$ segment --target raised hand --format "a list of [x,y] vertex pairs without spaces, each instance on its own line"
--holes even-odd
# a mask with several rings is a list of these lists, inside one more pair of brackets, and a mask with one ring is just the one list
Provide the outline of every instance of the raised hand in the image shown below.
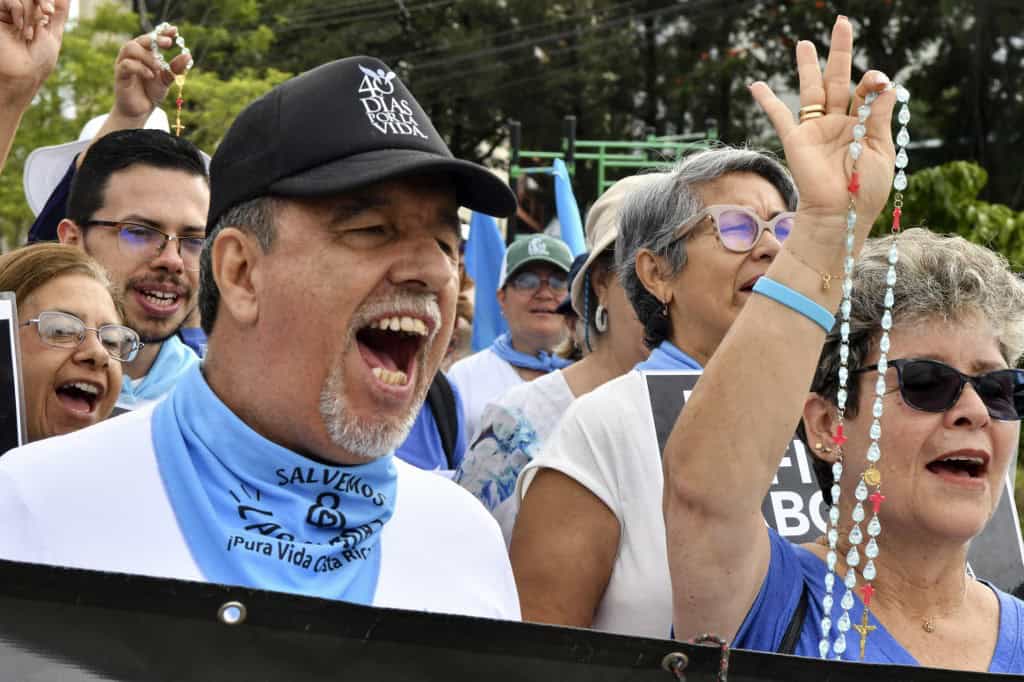
[[798,43],[796,52],[800,89],[800,106],[821,105],[826,110],[823,116],[797,124],[790,109],[775,95],[767,84],[760,82],[751,85],[752,95],[768,116],[783,144],[786,159],[800,192],[800,212],[824,225],[844,225],[850,195],[847,190],[852,165],[849,147],[854,138],[853,130],[858,121],[856,113],[868,92],[880,93],[871,107],[866,136],[862,139],[863,151],[857,162],[859,185],[857,207],[861,232],[867,228],[884,207],[892,187],[895,153],[891,131],[891,118],[896,99],[887,77],[879,71],[868,71],[857,86],[851,101],[850,86],[852,55],[852,28],[846,17],[840,17],[834,26],[827,64],[822,73],[814,45],[806,40]]
[[[125,123],[134,122],[141,126],[157,104],[165,98],[175,76],[185,72],[190,56],[181,54],[169,62],[170,71],[161,68],[151,49],[151,34],[144,34],[129,41],[122,47],[115,62],[115,100],[111,115],[124,119]],[[171,26],[157,36],[158,46],[163,49],[171,47],[177,34],[177,29]]]
[[0,0],[0,101],[0,106],[13,106],[22,109],[28,105],[55,65],[60,48],[65,24],[68,13],[69,0]]

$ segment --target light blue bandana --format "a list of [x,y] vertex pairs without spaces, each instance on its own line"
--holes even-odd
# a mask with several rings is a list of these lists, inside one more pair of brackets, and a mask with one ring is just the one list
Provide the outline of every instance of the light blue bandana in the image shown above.
[[118,401],[119,406],[126,409],[133,409],[162,398],[173,388],[178,380],[190,369],[198,365],[199,359],[195,352],[176,336],[172,336],[162,343],[159,353],[149,371],[137,384],[126,373],[123,375],[122,386]]
[[156,406],[151,427],[158,465],[173,508],[192,555],[204,576],[211,582],[369,604],[374,597],[381,559],[380,533],[394,512],[398,476],[391,455],[364,465],[346,467],[323,464],[286,449],[260,436],[241,420],[212,392],[197,365],[184,375],[168,398]]
[[571,364],[570,361],[553,354],[542,351],[535,356],[528,355],[514,349],[511,343],[510,336],[507,332],[495,339],[491,346],[492,351],[502,359],[514,367],[547,373],[559,369],[563,369]]

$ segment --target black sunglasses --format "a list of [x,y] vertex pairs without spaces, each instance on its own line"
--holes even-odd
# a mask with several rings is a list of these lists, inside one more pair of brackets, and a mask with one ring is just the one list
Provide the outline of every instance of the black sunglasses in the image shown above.
[[[888,365],[897,369],[900,393],[905,403],[916,409],[929,412],[943,412],[954,406],[961,396],[964,386],[969,382],[982,400],[990,416],[995,420],[1011,421],[1024,419],[1024,369],[1002,369],[975,376],[969,376],[942,362],[925,359],[898,359],[889,361]],[[854,374],[878,369],[877,364],[857,369]]]

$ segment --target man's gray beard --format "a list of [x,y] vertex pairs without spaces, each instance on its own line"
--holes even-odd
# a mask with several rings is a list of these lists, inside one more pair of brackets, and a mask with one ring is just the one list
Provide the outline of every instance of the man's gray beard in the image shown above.
[[399,420],[390,422],[361,420],[347,411],[344,402],[344,382],[342,377],[343,367],[340,363],[332,371],[324,382],[320,398],[320,413],[329,437],[333,444],[351,454],[375,460],[392,452],[405,441],[418,415],[429,384],[425,385],[419,392],[408,414]]
[[433,331],[424,341],[417,363],[419,380],[422,384],[417,391],[408,414],[395,421],[360,420],[346,410],[344,399],[343,361],[339,361],[325,380],[320,394],[320,415],[333,444],[352,454],[370,459],[376,459],[387,455],[404,442],[419,413],[433,377],[433,373],[427,373],[426,358],[439,331],[441,316],[436,299],[432,296],[400,292],[385,299],[368,302],[358,310],[349,324],[348,339],[340,358],[344,358],[356,343],[355,336],[358,330],[377,317],[390,310],[404,310],[419,314],[432,320]]

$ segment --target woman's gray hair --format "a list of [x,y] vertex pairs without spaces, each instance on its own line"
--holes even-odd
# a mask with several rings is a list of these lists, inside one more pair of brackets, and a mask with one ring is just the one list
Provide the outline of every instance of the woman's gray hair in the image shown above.
[[[851,372],[866,365],[867,356],[880,340],[889,252],[895,238],[899,255],[892,313],[895,329],[910,328],[929,322],[972,322],[978,319],[990,326],[999,344],[999,349],[1008,366],[1016,367],[1024,353],[1024,282],[1010,270],[1007,260],[999,254],[957,236],[942,235],[920,228],[907,229],[899,235],[868,240],[854,268],[851,304],[848,366]],[[840,333],[838,321],[826,338],[810,390],[837,406]],[[814,457],[815,468],[826,502],[830,504],[831,466]],[[856,416],[859,402],[859,381],[849,381],[846,416]],[[806,441],[801,424],[801,437]]]
[[617,269],[626,294],[644,327],[645,343],[652,349],[670,336],[670,321],[663,311],[663,303],[644,287],[636,272],[637,256],[644,250],[664,259],[671,271],[665,274],[673,277],[681,271],[687,261],[686,240],[680,238],[679,228],[704,208],[700,190],[703,186],[731,173],[755,173],[771,183],[779,192],[789,210],[795,210],[798,199],[797,189],[788,171],[774,156],[764,152],[721,146],[693,154],[680,161],[665,177],[635,190],[624,202],[621,210],[619,231],[615,248]]

